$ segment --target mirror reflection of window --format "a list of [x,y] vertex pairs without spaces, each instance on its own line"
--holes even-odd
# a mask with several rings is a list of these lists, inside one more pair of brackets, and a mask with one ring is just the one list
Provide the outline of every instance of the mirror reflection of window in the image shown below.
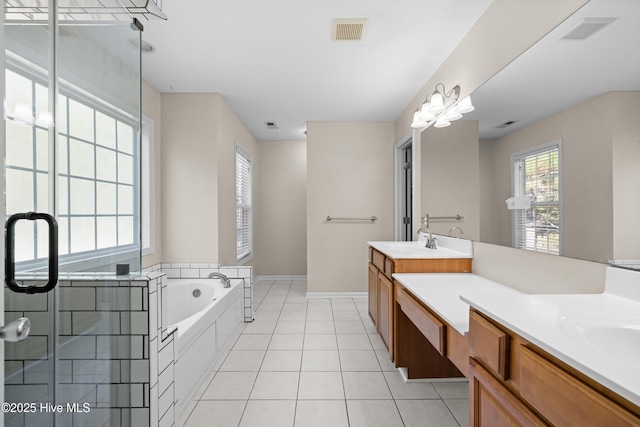
[[528,196],[531,201],[530,207],[526,209],[518,209],[513,211],[513,245],[517,248],[557,255],[561,255],[561,232],[560,151],[561,141],[557,140],[550,143],[535,147],[524,152],[515,153],[512,157],[513,183],[514,197]]

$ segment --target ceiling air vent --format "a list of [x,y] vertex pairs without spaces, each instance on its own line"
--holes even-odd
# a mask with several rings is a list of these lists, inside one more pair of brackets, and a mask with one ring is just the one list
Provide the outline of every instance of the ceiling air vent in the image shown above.
[[512,125],[518,121],[508,121],[504,123],[497,126],[495,127],[498,128],[505,128]]
[[278,129],[277,125],[276,123],[271,121],[266,121],[268,122],[264,122],[267,129]]
[[367,18],[361,18],[359,19],[334,19],[332,22],[332,29],[331,34],[332,40],[339,41],[358,41],[363,40],[367,22]]
[[560,37],[559,40],[584,40],[593,35],[616,20],[616,18],[586,18],[580,21]]

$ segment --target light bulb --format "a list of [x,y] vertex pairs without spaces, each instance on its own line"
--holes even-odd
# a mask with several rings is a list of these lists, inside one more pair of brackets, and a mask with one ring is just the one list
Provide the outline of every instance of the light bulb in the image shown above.
[[471,101],[470,96],[466,96],[468,97],[463,98],[460,102],[456,107],[457,112],[462,114],[470,112],[474,110],[476,108],[472,105]]
[[450,125],[450,122],[446,120],[447,119],[443,116],[442,116],[437,119],[435,125],[434,123],[434,127],[438,128],[442,128],[447,127]]
[[445,110],[442,94],[440,92],[436,91],[436,92],[432,94],[430,101],[430,106],[429,111],[435,114],[437,114]]
[[431,105],[427,100],[422,106],[420,114],[420,117],[423,121],[428,122],[434,120],[436,118],[435,114],[430,111],[430,107]]
[[416,129],[424,127],[427,123],[421,119],[420,112],[419,110],[414,113],[414,117],[413,121],[411,125],[412,128]]
[[455,108],[453,108],[446,112],[445,116],[445,120],[449,121],[449,122],[458,120],[462,118],[463,116],[462,114],[458,112]]

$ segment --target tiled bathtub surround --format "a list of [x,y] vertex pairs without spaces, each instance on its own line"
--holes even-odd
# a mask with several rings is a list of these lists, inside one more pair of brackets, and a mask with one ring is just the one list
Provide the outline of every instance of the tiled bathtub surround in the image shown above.
[[609,259],[609,264],[612,265],[631,269],[640,270],[640,259]]
[[145,271],[152,272],[161,272],[165,273],[167,278],[172,279],[190,279],[208,278],[209,274],[216,272],[223,274],[230,278],[245,279],[244,284],[243,304],[244,318],[245,322],[251,322],[254,318],[254,314],[252,306],[252,296],[253,268],[250,266],[220,266],[220,263],[161,263],[145,269]]

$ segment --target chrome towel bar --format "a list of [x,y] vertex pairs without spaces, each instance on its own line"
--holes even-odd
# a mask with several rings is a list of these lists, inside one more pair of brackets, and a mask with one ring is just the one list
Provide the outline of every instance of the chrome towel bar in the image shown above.
[[329,216],[326,217],[326,221],[330,222],[333,221],[367,221],[374,222],[378,219],[377,218],[376,216],[366,217],[333,217],[329,215]]

